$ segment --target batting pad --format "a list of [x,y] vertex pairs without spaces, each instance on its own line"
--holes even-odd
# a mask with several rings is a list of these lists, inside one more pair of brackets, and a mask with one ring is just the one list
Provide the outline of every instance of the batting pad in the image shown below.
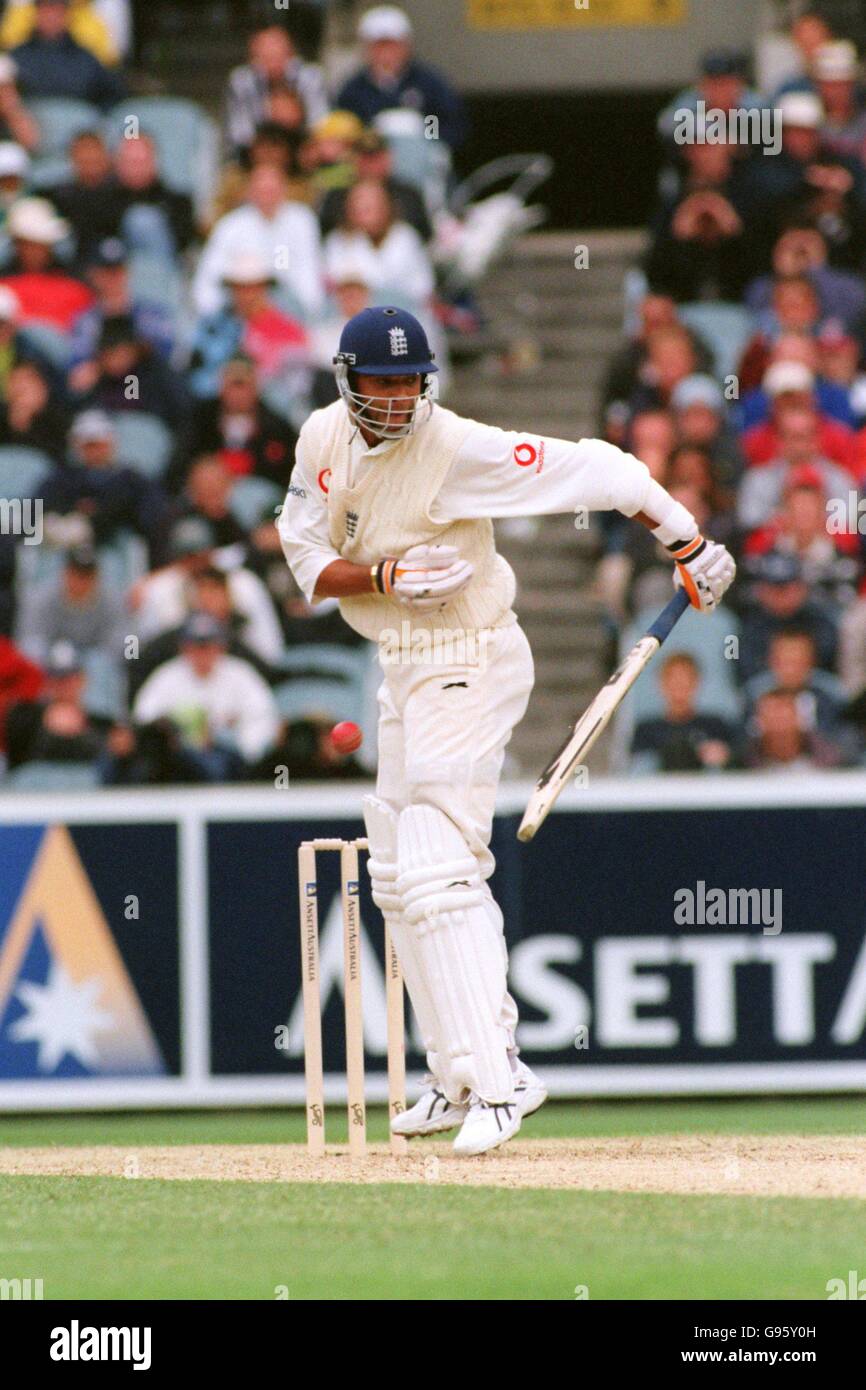
[[389,804],[373,795],[364,795],[362,805],[369,850],[367,865],[370,877],[373,900],[382,913],[391,936],[406,986],[420,1029],[430,1071],[438,1078],[438,1047],[436,1037],[436,1017],[417,957],[415,934],[407,928],[402,915],[402,900],[397,888],[397,814]]
[[404,808],[398,820],[397,887],[402,899],[404,922],[415,940],[415,952],[435,1012],[440,1050],[440,1082],[448,1100],[459,1101],[466,1088],[492,1104],[513,1099],[513,1077],[507,1053],[509,1035],[500,1022],[507,992],[505,962],[501,936],[491,920],[477,863],[456,826],[441,810],[428,804]]

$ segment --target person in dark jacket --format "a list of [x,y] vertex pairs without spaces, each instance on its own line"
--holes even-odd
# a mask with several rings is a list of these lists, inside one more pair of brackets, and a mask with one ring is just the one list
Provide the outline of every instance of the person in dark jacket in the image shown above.
[[35,97],[64,97],[86,101],[106,112],[124,97],[125,87],[119,76],[106,67],[89,51],[75,41],[69,31],[69,0],[36,0],[35,28],[30,39],[12,50],[11,56],[16,65],[19,90],[25,99]]
[[401,107],[415,111],[427,118],[434,116],[438,122],[438,137],[452,149],[458,148],[466,137],[467,123],[462,100],[438,71],[431,66],[418,62],[413,55],[412,26],[408,17],[398,6],[380,5],[366,12],[360,22],[357,33],[365,52],[365,66],[347,81],[339,93],[336,103],[338,109],[351,111],[368,126],[383,111]]

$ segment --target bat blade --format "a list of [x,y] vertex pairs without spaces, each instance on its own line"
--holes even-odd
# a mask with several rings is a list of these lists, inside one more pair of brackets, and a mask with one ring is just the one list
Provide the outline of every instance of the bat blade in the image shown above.
[[562,790],[603,732],[619,705],[689,605],[689,600],[681,589],[662,612],[645,635],[638,641],[577,721],[567,739],[541,774],[529,799],[517,836],[525,844],[533,839]]

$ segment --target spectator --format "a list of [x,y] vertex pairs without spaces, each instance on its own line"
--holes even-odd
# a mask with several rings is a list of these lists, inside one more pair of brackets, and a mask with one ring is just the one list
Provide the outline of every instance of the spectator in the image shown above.
[[70,31],[70,0],[36,0],[32,35],[12,50],[11,56],[16,64],[21,92],[25,98],[49,96],[73,98],[88,102],[106,112],[124,97],[125,89],[121,79],[75,39]]
[[671,393],[670,403],[680,444],[705,451],[712,465],[713,476],[717,484],[723,487],[735,487],[743,471],[744,462],[735,433],[726,419],[725,400],[721,389],[713,378],[707,374],[695,373],[679,381]]
[[18,330],[20,315],[20,304],[14,291],[5,285],[0,285],[0,403],[4,403],[8,397],[10,376],[15,366],[22,362],[34,362],[49,381],[53,382],[54,374],[51,366],[35,346],[24,338]]
[[42,670],[5,636],[0,636],[0,753],[6,753],[6,718],[11,707],[17,704],[34,701],[42,691],[45,679]]
[[828,264],[828,241],[819,229],[807,221],[784,230],[773,247],[773,275],[763,275],[748,285],[745,297],[746,305],[757,313],[771,309],[773,292],[778,283],[796,277],[807,277],[818,294],[822,319],[840,319],[848,328],[858,328],[866,312],[866,290],[862,277],[849,271],[835,269]]
[[[750,711],[768,690],[784,691],[794,696],[797,703],[800,727],[810,732],[817,731],[843,744],[846,736],[841,727],[846,700],[845,689],[836,676],[816,668],[814,643],[810,632],[793,628],[773,635],[769,645],[767,671],[752,678],[745,687],[744,694]],[[848,743],[851,754],[856,750]]]
[[6,386],[6,399],[0,406],[0,446],[12,445],[40,450],[59,463],[63,460],[64,445],[69,425],[67,409],[52,397],[50,381],[36,362],[24,360],[17,363],[9,370]]
[[77,517],[82,524],[78,529],[77,541],[92,539],[98,546],[110,541],[123,529],[132,529],[153,545],[156,541],[166,508],[166,501],[158,485],[116,459],[116,435],[111,421],[103,412],[88,409],[75,419],[70,434],[71,462],[47,479],[41,489],[47,523],[52,515]]
[[703,299],[738,300],[755,269],[752,247],[744,227],[747,213],[746,184],[739,164],[735,165],[736,145],[708,143],[699,128],[695,142],[681,146],[686,171],[681,187],[671,196],[664,198],[654,221],[653,238],[646,260],[646,273],[651,289],[681,302]]
[[[801,333],[781,333],[771,346],[765,378],[770,367],[780,364],[798,364],[810,374],[813,381],[811,399],[807,394],[799,395],[795,390],[796,404],[815,407],[822,416],[851,428],[857,423],[858,416],[849,390],[839,382],[831,380],[820,371],[824,361],[825,343],[836,343],[836,327],[832,322],[824,326],[816,337]],[[740,428],[746,430],[768,421],[773,416],[773,399],[762,384],[744,392],[737,406],[737,415]],[[789,397],[782,393],[787,406]],[[801,378],[805,383],[806,377],[801,374]]]
[[150,344],[140,336],[132,315],[123,314],[103,319],[95,357],[95,371],[92,375],[92,384],[80,397],[80,408],[111,412],[142,412],[159,417],[173,433],[179,446],[183,443],[189,423],[191,407],[185,381],[154,353]]
[[309,359],[308,331],[300,321],[274,303],[271,294],[276,282],[266,261],[256,252],[237,254],[221,281],[230,295],[230,302],[198,323],[193,339],[189,364],[191,389],[198,397],[213,397],[219,392],[222,372],[231,359],[243,355],[254,363],[260,378],[265,382],[282,380],[287,393],[300,394],[309,389],[309,373],[305,370]]
[[162,360],[170,359],[174,337],[174,322],[165,304],[133,296],[129,278],[127,252],[120,238],[107,238],[98,245],[88,266],[87,277],[95,295],[95,303],[75,318],[70,335],[70,389],[77,394],[85,393],[93,388],[100,376],[97,356],[105,322],[120,319],[131,322],[136,338]]
[[22,103],[17,85],[17,66],[9,54],[0,54],[0,140],[17,144],[31,154],[35,152],[39,142],[40,134],[38,124]]
[[184,505],[185,514],[172,527],[167,546],[169,561],[164,567],[145,576],[131,595],[131,603],[137,615],[137,629],[144,643],[182,623],[191,610],[192,586],[196,576],[209,567],[215,567],[227,573],[232,609],[239,615],[243,639],[264,661],[272,665],[278,658],[283,645],[270,595],[259,577],[242,564],[242,546],[218,547],[212,517],[219,521],[219,513],[225,499],[223,483],[212,466],[194,477]]
[[745,347],[737,372],[741,392],[747,393],[758,388],[770,364],[773,344],[781,334],[790,334],[808,337],[817,335],[821,310],[819,295],[810,280],[804,276],[776,280],[772,288],[770,308],[762,315],[762,326]]
[[124,643],[130,627],[122,597],[105,585],[100,577],[97,553],[92,547],[84,545],[68,551],[60,576],[24,592],[18,619],[18,639],[21,649],[35,661],[44,663],[54,644],[65,640],[72,643],[80,655],[97,651],[116,664],[124,657]]
[[86,680],[81,656],[69,641],[60,641],[51,648],[45,666],[46,681],[38,697],[17,702],[8,709],[6,721],[7,756],[10,770],[30,761],[67,762],[91,762],[98,756],[103,744],[104,732],[101,722],[89,714],[84,703]]
[[846,496],[852,485],[852,476],[824,455],[821,446],[819,417],[813,409],[791,406],[780,415],[776,432],[778,451],[776,459],[759,467],[747,469],[740,484],[737,508],[739,525],[748,532],[768,524],[780,506],[785,492],[797,470],[807,467],[820,484],[825,496]]
[[369,777],[369,772],[360,765],[354,755],[340,754],[331,739],[332,720],[311,716],[306,718],[292,721],[286,728],[274,758],[275,764],[286,768],[290,779],[324,781],[333,779],[340,780]]
[[217,454],[234,477],[252,474],[270,480],[283,489],[288,486],[298,437],[289,422],[277,415],[260,399],[256,372],[252,363],[241,357],[235,357],[228,362],[223,370],[219,398],[200,402],[194,417],[191,447],[192,455]]
[[328,235],[324,244],[326,276],[335,282],[346,262],[362,269],[368,284],[379,293],[386,291],[391,298],[401,297],[422,308],[429,302],[434,286],[433,270],[422,241],[415,229],[398,219],[395,202],[385,186],[372,180],[363,180],[353,185],[346,197],[343,219],[339,228]]
[[811,733],[804,729],[796,695],[790,692],[773,689],[765,692],[758,699],[755,714],[756,732],[745,751],[744,764],[748,769],[777,773],[804,773],[816,768],[827,768],[841,765],[845,755],[836,744],[816,733]]
[[832,39],[832,30],[824,17],[811,10],[799,16],[792,24],[790,31],[790,45],[787,57],[788,73],[780,83],[773,95],[773,105],[777,104],[779,99],[789,92],[812,92],[813,88],[811,76],[815,55],[820,47]]
[[[69,21],[69,32],[72,38],[107,68],[116,65],[119,58],[118,44],[104,16],[99,13],[97,6],[89,0],[70,0]],[[31,38],[37,25],[37,7],[41,0],[9,0],[0,29],[0,45],[5,48],[13,48]]]
[[52,198],[57,208],[69,224],[75,237],[78,262],[84,264],[89,261],[97,247],[107,238],[114,236],[118,223],[118,192],[112,173],[111,156],[102,134],[96,130],[85,130],[73,138],[68,147],[74,178],[52,190]]
[[642,721],[636,726],[632,746],[632,772],[685,772],[723,769],[731,763],[735,738],[733,729],[722,717],[709,713],[698,713],[696,701],[701,682],[700,668],[694,659],[686,653],[675,653],[666,659],[660,670],[659,683],[664,709],[659,717]]
[[813,640],[817,664],[824,670],[833,671],[837,645],[837,629],[830,610],[816,597],[812,595],[803,577],[800,563],[795,556],[771,551],[752,567],[753,581],[746,587],[743,599],[744,615],[740,646],[739,674],[742,681],[746,682],[766,669],[771,639],[779,632],[793,629],[808,631]]
[[770,401],[770,415],[768,419],[747,429],[742,437],[742,447],[749,467],[767,464],[777,459],[782,451],[781,436],[785,415],[792,411],[798,411],[798,424],[802,423],[801,414],[804,410],[813,415],[817,431],[816,445],[810,443],[797,461],[810,461],[815,446],[827,460],[847,470],[854,477],[857,473],[856,439],[852,430],[819,412],[814,373],[799,361],[777,361],[769,368],[762,381],[762,389]]
[[246,203],[220,220],[214,228],[202,252],[193,282],[192,293],[196,310],[201,317],[216,313],[224,302],[223,278],[239,255],[256,253],[271,269],[280,287],[294,297],[303,312],[313,316],[320,310],[323,296],[320,240],[317,220],[309,208],[286,199],[286,177],[273,167],[261,166],[250,172]]
[[[228,574],[213,566],[205,566],[190,579],[190,612],[207,614],[225,628],[228,634],[228,653],[247,662],[266,680],[270,680],[272,673],[270,665],[243,639],[249,619],[233,607]],[[130,698],[133,703],[140,687],[157,668],[179,654],[185,623],[160,633],[144,646],[137,661],[130,663]]]
[[761,95],[748,87],[746,80],[747,54],[730,48],[718,48],[706,52],[701,59],[699,78],[695,85],[677,94],[659,116],[657,126],[660,137],[670,149],[674,149],[675,134],[682,120],[683,113],[696,113],[701,102],[707,111],[735,112],[740,111],[759,111],[766,105]]
[[637,385],[628,403],[633,416],[649,410],[667,409],[677,385],[695,373],[697,368],[697,357],[692,337],[682,325],[678,324],[671,327],[656,329],[647,336],[644,360],[638,372]]
[[281,25],[271,23],[257,29],[249,40],[249,64],[234,68],[230,74],[226,98],[226,141],[236,155],[251,145],[256,129],[268,114],[268,95],[277,83],[287,84],[297,95],[302,103],[307,123],[314,124],[326,116],[329,105],[322,70],[318,65],[304,62],[297,57],[290,37]]
[[336,109],[314,126],[309,138],[301,149],[299,162],[309,179],[315,197],[319,198],[334,190],[344,190],[351,186],[355,179],[354,155],[364,129],[358,118],[350,112]]
[[88,287],[67,271],[57,257],[56,249],[68,234],[69,227],[56,213],[50,202],[40,197],[25,197],[16,202],[8,214],[7,231],[12,240],[13,255],[5,264],[0,282],[14,290],[19,304],[19,321],[23,324],[34,322],[46,323],[64,333],[68,332],[75,317],[92,303],[93,297]]
[[114,153],[116,234],[122,236],[131,251],[142,251],[172,262],[183,251],[187,250],[197,235],[191,198],[185,193],[169,189],[160,176],[156,145],[150,136],[143,133],[134,138],[122,138]]
[[144,725],[168,717],[181,732],[186,759],[195,767],[200,780],[210,782],[238,780],[274,746],[279,732],[279,719],[275,701],[266,683],[248,663],[227,654],[229,635],[225,627],[206,614],[193,614],[184,628],[179,655],[158,668],[143,685],[134,703],[135,721]]
[[[861,572],[858,536],[850,531],[830,535],[827,482],[819,470],[807,463],[790,468],[781,508],[765,527],[752,535],[746,548],[747,557],[775,551],[795,556],[811,592],[838,610],[843,610],[855,599]],[[842,493],[842,501],[847,504],[848,490]]]
[[380,5],[369,10],[361,17],[357,35],[364,48],[364,67],[348,80],[339,92],[336,106],[354,112],[365,125],[370,125],[381,112],[398,107],[408,108],[438,121],[437,136],[452,149],[458,149],[465,139],[467,126],[462,100],[437,70],[416,60],[413,54],[412,27],[408,16],[396,6]]
[[[411,225],[425,243],[432,238],[432,227],[423,196],[417,188],[393,176],[393,154],[386,140],[377,130],[363,131],[354,147],[354,164],[357,181],[371,180],[383,186],[390,196],[398,219]],[[335,188],[327,192],[319,209],[319,219],[323,236],[333,231],[344,223],[346,189]]]
[[834,155],[858,161],[862,165],[866,156],[866,113],[858,89],[858,57],[854,44],[843,39],[826,43],[817,49],[814,61],[814,72],[818,93],[825,113],[821,133],[822,147]]

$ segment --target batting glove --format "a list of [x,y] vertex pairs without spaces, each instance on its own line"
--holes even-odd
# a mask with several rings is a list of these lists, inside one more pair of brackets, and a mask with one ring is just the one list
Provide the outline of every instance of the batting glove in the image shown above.
[[675,563],[674,585],[684,588],[693,606],[703,612],[710,612],[715,608],[733,581],[736,573],[736,565],[731,555],[724,546],[706,539],[699,534],[696,538],[672,550]]
[[375,585],[383,594],[390,594],[416,611],[432,611],[441,609],[466,587],[474,572],[472,564],[462,558],[454,545],[423,543],[413,547],[400,559],[385,559],[376,568]]

